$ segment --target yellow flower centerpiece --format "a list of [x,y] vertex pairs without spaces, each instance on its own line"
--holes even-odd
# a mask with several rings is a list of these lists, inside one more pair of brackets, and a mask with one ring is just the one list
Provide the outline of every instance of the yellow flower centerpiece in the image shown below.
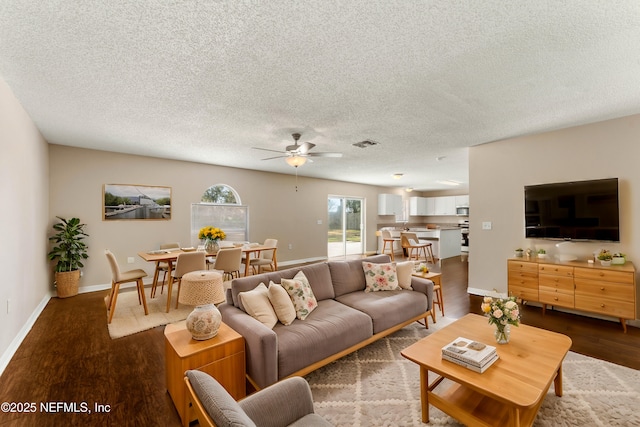
[[218,241],[226,238],[225,232],[219,228],[211,226],[207,226],[200,229],[198,237],[204,241],[205,248],[206,252],[211,253],[215,253],[219,248]]

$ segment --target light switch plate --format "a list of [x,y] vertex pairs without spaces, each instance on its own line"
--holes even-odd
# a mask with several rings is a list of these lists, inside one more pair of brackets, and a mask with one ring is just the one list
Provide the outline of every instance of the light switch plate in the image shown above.
[[492,228],[492,222],[487,221],[482,223],[482,229],[485,230],[491,230]]

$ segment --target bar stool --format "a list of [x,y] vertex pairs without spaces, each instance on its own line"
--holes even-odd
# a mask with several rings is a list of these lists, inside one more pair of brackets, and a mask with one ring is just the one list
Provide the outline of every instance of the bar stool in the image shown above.
[[394,238],[391,236],[391,232],[387,230],[382,230],[381,233],[382,233],[383,243],[382,254],[385,254],[386,252],[387,243],[390,243],[390,249],[391,251],[390,256],[392,261],[394,261],[394,244],[395,242],[401,240],[398,238]]
[[421,243],[415,233],[401,233],[401,242],[403,248],[407,250],[407,253],[410,259],[414,259],[414,249],[416,252],[415,259],[418,260],[422,252],[424,255],[425,260],[435,264],[435,259],[433,255],[432,248],[432,243]]

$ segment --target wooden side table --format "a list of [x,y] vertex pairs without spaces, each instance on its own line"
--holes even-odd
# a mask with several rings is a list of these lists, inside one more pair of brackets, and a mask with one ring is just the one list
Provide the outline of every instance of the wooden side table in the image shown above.
[[433,272],[421,273],[423,272],[413,272],[412,274],[413,276],[427,279],[431,280],[434,284],[434,297],[433,304],[431,312],[432,319],[434,323],[436,323],[435,310],[436,303],[439,306],[442,316],[444,316],[444,310],[442,290],[441,277],[441,273]]
[[217,335],[210,339],[202,341],[193,340],[183,321],[165,326],[165,345],[166,375],[167,389],[185,427],[192,421],[196,419],[195,412],[192,408],[187,396],[184,375],[185,371],[195,369],[211,374],[237,401],[246,396],[246,382],[245,347],[244,338],[230,327],[222,323]]

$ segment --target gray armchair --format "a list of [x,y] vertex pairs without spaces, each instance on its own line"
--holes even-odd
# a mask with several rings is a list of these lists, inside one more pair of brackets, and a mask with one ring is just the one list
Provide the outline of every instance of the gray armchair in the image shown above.
[[332,426],[325,419],[314,413],[312,395],[308,383],[302,377],[290,377],[263,389],[237,402],[233,398],[213,377],[201,371],[190,370],[185,373],[185,382],[189,393],[189,397],[197,414],[200,426],[225,427],[238,426],[275,427],[294,426],[315,427]]

